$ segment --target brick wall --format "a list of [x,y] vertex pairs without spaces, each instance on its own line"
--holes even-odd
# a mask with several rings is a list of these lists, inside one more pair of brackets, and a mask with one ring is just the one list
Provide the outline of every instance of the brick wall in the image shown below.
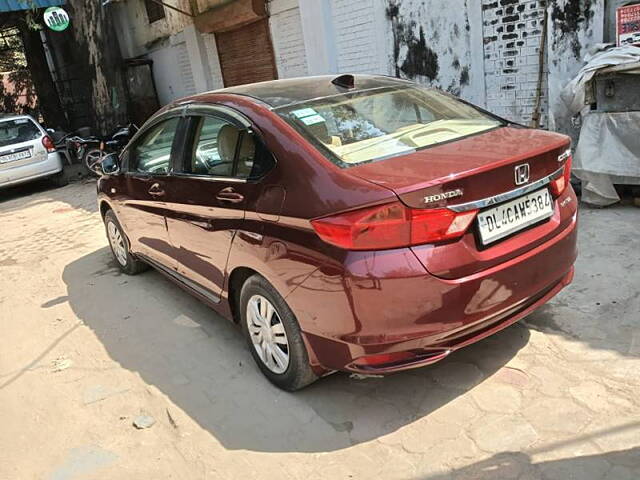
[[275,0],[270,3],[270,27],[277,69],[279,78],[287,78],[305,76],[308,72],[305,47],[299,9],[297,0]]
[[[488,110],[511,120],[528,124],[531,120],[531,115],[535,107],[539,72],[539,54],[542,32],[542,22],[546,5],[546,0],[482,0],[486,95]],[[541,107],[541,125],[546,127],[548,107],[547,66],[545,61]]]
[[378,56],[376,36],[383,33],[376,30],[377,24],[375,14],[376,10],[374,0],[332,0],[331,4],[337,56],[337,66],[339,72],[361,73],[375,73],[379,71],[380,60]]

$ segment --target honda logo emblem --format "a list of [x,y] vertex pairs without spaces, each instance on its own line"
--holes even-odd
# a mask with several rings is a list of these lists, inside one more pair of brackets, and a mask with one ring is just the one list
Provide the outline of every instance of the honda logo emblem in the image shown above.
[[529,164],[523,164],[515,167],[515,185],[523,185],[529,181],[530,169]]

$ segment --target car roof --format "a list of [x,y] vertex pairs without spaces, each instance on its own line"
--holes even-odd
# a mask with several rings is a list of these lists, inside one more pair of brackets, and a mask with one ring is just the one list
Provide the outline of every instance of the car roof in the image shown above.
[[22,114],[0,113],[0,122],[3,121],[11,120],[16,119],[28,119],[35,123],[37,123],[34,118],[29,115],[23,114]]
[[[204,97],[210,94],[233,94],[247,96],[260,101],[273,108],[277,108],[340,94],[357,92],[386,87],[405,87],[413,84],[408,81],[381,75],[330,75],[303,77],[268,81],[225,88],[203,94],[196,97]],[[354,88],[347,88],[336,85],[333,80],[352,76]]]

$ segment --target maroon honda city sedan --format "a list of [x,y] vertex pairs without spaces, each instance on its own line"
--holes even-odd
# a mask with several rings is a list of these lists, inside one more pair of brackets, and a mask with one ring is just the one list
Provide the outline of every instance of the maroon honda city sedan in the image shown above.
[[577,201],[569,181],[571,162],[570,140],[565,136],[515,125],[440,91],[389,77],[340,75],[274,81],[229,88],[180,100],[162,109],[145,124],[119,157],[107,156],[102,164],[103,174],[98,183],[98,200],[111,249],[120,268],[130,275],[152,266],[232,321],[240,324],[254,359],[265,376],[279,387],[294,391],[333,371],[384,374],[427,365],[510,325],[539,308],[572,281],[576,249]]

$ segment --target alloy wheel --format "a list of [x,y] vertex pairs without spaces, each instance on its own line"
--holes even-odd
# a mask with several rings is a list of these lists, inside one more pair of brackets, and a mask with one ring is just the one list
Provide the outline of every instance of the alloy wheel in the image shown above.
[[289,366],[289,344],[284,326],[274,306],[264,297],[260,295],[254,295],[248,301],[246,318],[248,329],[254,349],[262,362],[272,373],[283,374]]

